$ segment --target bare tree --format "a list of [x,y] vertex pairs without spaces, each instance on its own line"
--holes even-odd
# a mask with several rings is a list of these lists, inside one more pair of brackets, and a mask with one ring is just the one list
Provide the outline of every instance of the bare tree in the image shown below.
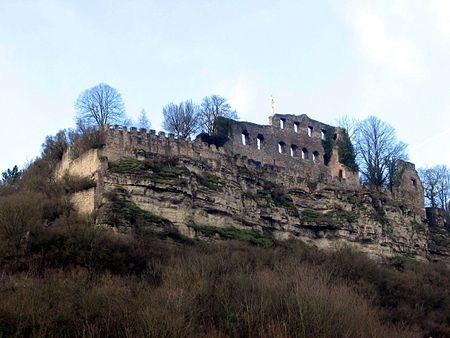
[[139,116],[137,123],[137,127],[140,128],[149,129],[151,126],[151,124],[147,116],[146,110],[142,109]]
[[344,115],[336,120],[336,125],[346,130],[347,134],[354,145],[356,142],[357,129],[360,122],[357,118],[346,115]]
[[406,151],[406,144],[397,140],[395,129],[390,125],[374,116],[370,116],[364,120],[358,125],[355,139],[359,166],[363,181],[375,187],[389,186],[391,189],[394,183],[395,167],[396,160],[401,159],[406,160],[408,157]]
[[215,120],[219,117],[223,117],[233,119],[238,119],[237,113],[232,109],[230,105],[225,98],[218,95],[212,95],[203,98],[200,106],[199,119],[199,124],[202,131],[211,135],[214,131]]
[[170,103],[163,108],[163,128],[169,132],[174,133],[178,137],[186,138],[192,135],[198,131],[198,106],[194,104],[191,100],[186,100],[188,101],[182,102],[178,105],[173,103]]
[[450,194],[450,170],[444,165],[437,165],[430,168],[423,168],[419,169],[419,174],[423,184],[425,197],[426,199],[426,204],[431,207],[438,207],[443,209],[447,211],[449,210]]
[[104,83],[100,83],[100,84],[82,92],[75,103],[77,125],[81,128],[92,127],[96,127],[100,128],[109,123],[121,123],[125,117],[124,105],[120,93],[115,89]]

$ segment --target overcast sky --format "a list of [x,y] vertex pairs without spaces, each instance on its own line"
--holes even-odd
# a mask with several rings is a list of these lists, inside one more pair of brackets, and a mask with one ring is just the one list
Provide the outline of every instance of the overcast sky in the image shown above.
[[60,129],[74,127],[74,102],[82,91],[101,82],[107,83],[121,92],[129,116],[137,117],[141,109],[147,110],[153,129],[161,130],[162,108],[167,103],[190,99],[198,102],[206,95],[219,94],[227,98],[243,120],[266,124],[271,113],[270,95],[275,96],[277,113],[306,114],[313,119],[332,124],[343,114],[361,118],[374,114],[394,126],[400,139],[409,145],[410,160],[420,167],[443,163],[450,165],[449,137],[450,133],[450,0],[374,0],[218,1],[158,1],[0,0],[0,115],[2,123],[0,134],[0,172],[16,164],[20,166],[38,155],[46,135],[54,134]]

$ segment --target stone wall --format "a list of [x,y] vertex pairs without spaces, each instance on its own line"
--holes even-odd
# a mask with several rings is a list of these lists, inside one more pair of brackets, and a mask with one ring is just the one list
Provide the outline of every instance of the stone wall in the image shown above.
[[396,172],[393,193],[394,199],[401,203],[407,201],[410,209],[421,219],[426,219],[424,200],[424,195],[423,186],[413,163],[400,160],[396,161]]
[[[322,140],[330,126],[311,119],[306,115],[283,115],[277,114],[270,117],[270,125],[260,125],[248,122],[230,121],[229,136],[230,140],[224,146],[229,152],[243,155],[265,164],[271,164],[283,167],[287,170],[296,171],[314,181],[341,181],[352,187],[359,186],[358,175],[339,162],[337,146],[333,150],[332,157],[327,166],[324,162],[324,150],[322,144]],[[339,137],[339,129],[336,130],[335,140]]]
[[449,233],[450,227],[450,221],[449,217],[445,212],[445,211],[439,208],[426,208],[427,219],[429,224],[429,229],[430,235],[428,249],[434,260],[440,261],[444,261],[448,262],[450,259],[450,237]]

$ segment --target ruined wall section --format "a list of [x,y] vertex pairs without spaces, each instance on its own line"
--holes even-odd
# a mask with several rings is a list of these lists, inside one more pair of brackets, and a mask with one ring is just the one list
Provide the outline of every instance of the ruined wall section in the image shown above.
[[171,134],[167,135],[163,132],[156,133],[156,131],[143,129],[132,128],[128,131],[126,127],[115,126],[105,130],[105,146],[102,151],[102,156],[106,157],[109,162],[114,162],[125,156],[133,156],[137,157],[141,153],[150,153],[168,157],[175,156],[204,159],[214,159],[221,155],[225,155],[225,149],[213,146],[209,146],[199,140],[182,139],[176,138]]
[[63,155],[62,159],[55,170],[55,175],[56,179],[62,179],[65,175],[78,178],[91,180],[95,183],[95,187],[73,193],[70,198],[75,210],[82,214],[91,214],[100,205],[103,192],[103,174],[108,164],[102,159],[101,153],[101,149],[90,149],[73,160],[70,147]]
[[397,160],[396,165],[396,171],[394,185],[392,193],[394,200],[399,204],[406,204],[415,214],[418,219],[425,220],[426,218],[424,202],[424,197],[423,186],[413,163],[401,160]]
[[[333,151],[332,157],[328,165],[324,165],[324,152],[322,141],[329,126],[325,124],[311,119],[306,115],[283,115],[277,114],[270,117],[270,125],[260,125],[248,122],[230,121],[229,134],[229,140],[224,146],[230,152],[246,156],[262,163],[286,168],[286,170],[296,172],[301,176],[315,182],[342,182],[350,188],[359,188],[359,176],[340,162],[336,146]],[[336,138],[340,136],[337,133]]]
[[432,208],[430,207],[426,209],[427,218],[429,226],[429,234],[428,249],[434,260],[439,261],[450,261],[450,220],[448,216],[443,209],[439,208]]

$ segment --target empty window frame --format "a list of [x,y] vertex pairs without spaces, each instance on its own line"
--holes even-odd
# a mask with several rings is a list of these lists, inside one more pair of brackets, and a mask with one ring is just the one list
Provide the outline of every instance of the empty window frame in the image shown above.
[[248,145],[248,135],[249,137],[247,130],[244,130],[241,135],[241,140],[243,145]]
[[311,137],[312,137],[313,131],[313,127],[311,126],[309,126],[307,130],[308,136]]
[[281,154],[285,154],[286,152],[286,144],[283,142],[279,142],[278,145],[278,152]]
[[264,138],[263,135],[259,134],[258,135],[256,139],[256,146],[258,150],[261,150],[262,148]]
[[321,132],[321,139],[324,140],[325,140],[326,134],[326,130],[322,129]]
[[319,154],[318,151],[314,151],[312,154],[312,159],[314,163],[317,163],[319,158]]
[[294,122],[293,126],[295,134],[296,133],[300,132],[299,131],[299,129],[300,125],[299,122]]
[[301,152],[301,159],[304,160],[308,159],[308,150],[305,148],[303,148]]
[[284,129],[285,125],[285,121],[286,122],[284,118],[280,118],[280,129]]
[[293,157],[297,157],[297,154],[298,150],[297,152],[298,147],[296,145],[292,144],[290,148],[290,156]]

